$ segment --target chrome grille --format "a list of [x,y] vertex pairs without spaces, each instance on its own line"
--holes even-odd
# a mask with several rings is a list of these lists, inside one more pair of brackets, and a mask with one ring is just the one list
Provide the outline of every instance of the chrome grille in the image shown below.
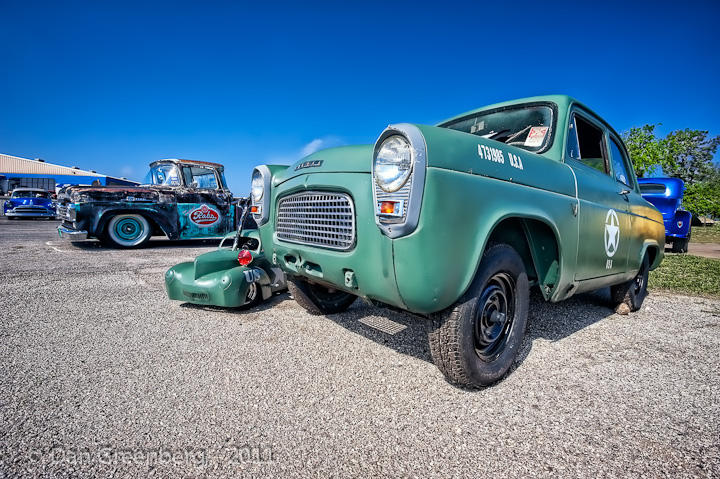
[[56,209],[56,215],[64,219],[67,215],[67,209],[68,211],[67,205],[59,204],[57,204]]
[[278,204],[275,234],[278,239],[289,242],[309,245],[338,250],[349,250],[355,245],[355,228],[354,205],[349,195],[341,193],[319,192],[315,191],[293,194],[280,199]]

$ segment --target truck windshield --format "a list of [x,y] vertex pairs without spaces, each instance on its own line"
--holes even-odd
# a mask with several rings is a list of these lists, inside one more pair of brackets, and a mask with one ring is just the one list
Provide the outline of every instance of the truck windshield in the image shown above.
[[439,126],[494,140],[535,152],[546,149],[550,142],[552,136],[553,116],[553,109],[546,105],[520,105],[511,107],[476,113],[458,120],[453,120]]
[[160,164],[152,167],[143,180],[143,185],[179,186],[181,185],[180,174],[176,165],[172,164]]

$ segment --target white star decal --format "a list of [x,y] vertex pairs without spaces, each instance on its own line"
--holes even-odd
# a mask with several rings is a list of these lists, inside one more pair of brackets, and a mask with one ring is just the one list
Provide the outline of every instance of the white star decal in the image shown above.
[[618,247],[620,231],[619,222],[616,212],[611,208],[606,215],[604,240],[606,253],[608,257],[612,257],[616,252]]

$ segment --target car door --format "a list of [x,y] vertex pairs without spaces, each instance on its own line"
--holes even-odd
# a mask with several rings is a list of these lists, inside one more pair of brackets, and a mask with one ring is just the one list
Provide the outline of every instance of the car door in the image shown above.
[[621,140],[614,134],[609,134],[609,146],[613,175],[620,193],[626,204],[629,228],[622,232],[621,241],[628,245],[628,256],[626,262],[626,270],[634,272],[640,269],[640,254],[642,250],[644,241],[647,236],[646,222],[650,221],[647,217],[648,204],[641,196],[636,177],[625,148]]
[[621,190],[612,175],[606,127],[590,114],[575,107],[571,113],[569,121],[565,157],[566,164],[572,168],[576,177],[579,202],[578,214],[579,220],[577,264],[575,276],[575,280],[584,280],[626,273],[627,263],[628,242],[623,240],[623,236],[630,228],[627,200],[620,194]]
[[224,188],[224,184],[216,169],[201,165],[180,165],[181,170],[186,188],[184,192],[178,196],[177,202],[179,226],[179,238],[184,239],[217,238],[223,236],[233,230],[234,220],[234,208],[232,204],[232,194]]

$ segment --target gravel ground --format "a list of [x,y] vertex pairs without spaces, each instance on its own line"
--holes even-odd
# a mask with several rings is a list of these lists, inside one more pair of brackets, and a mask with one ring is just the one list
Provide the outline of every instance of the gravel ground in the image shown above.
[[533,297],[527,339],[514,372],[498,385],[477,392],[450,386],[430,361],[424,322],[412,316],[356,303],[347,313],[330,317],[310,317],[284,293],[251,312],[192,307],[166,299],[162,274],[168,266],[211,249],[213,244],[153,241],[146,250],[127,252],[64,244],[56,239],[53,222],[2,220],[0,224],[1,290],[0,319],[0,476],[265,476],[485,476],[489,477],[716,476],[720,475],[720,301],[651,294],[640,313],[620,317],[605,306],[603,294],[584,295],[553,306]]

